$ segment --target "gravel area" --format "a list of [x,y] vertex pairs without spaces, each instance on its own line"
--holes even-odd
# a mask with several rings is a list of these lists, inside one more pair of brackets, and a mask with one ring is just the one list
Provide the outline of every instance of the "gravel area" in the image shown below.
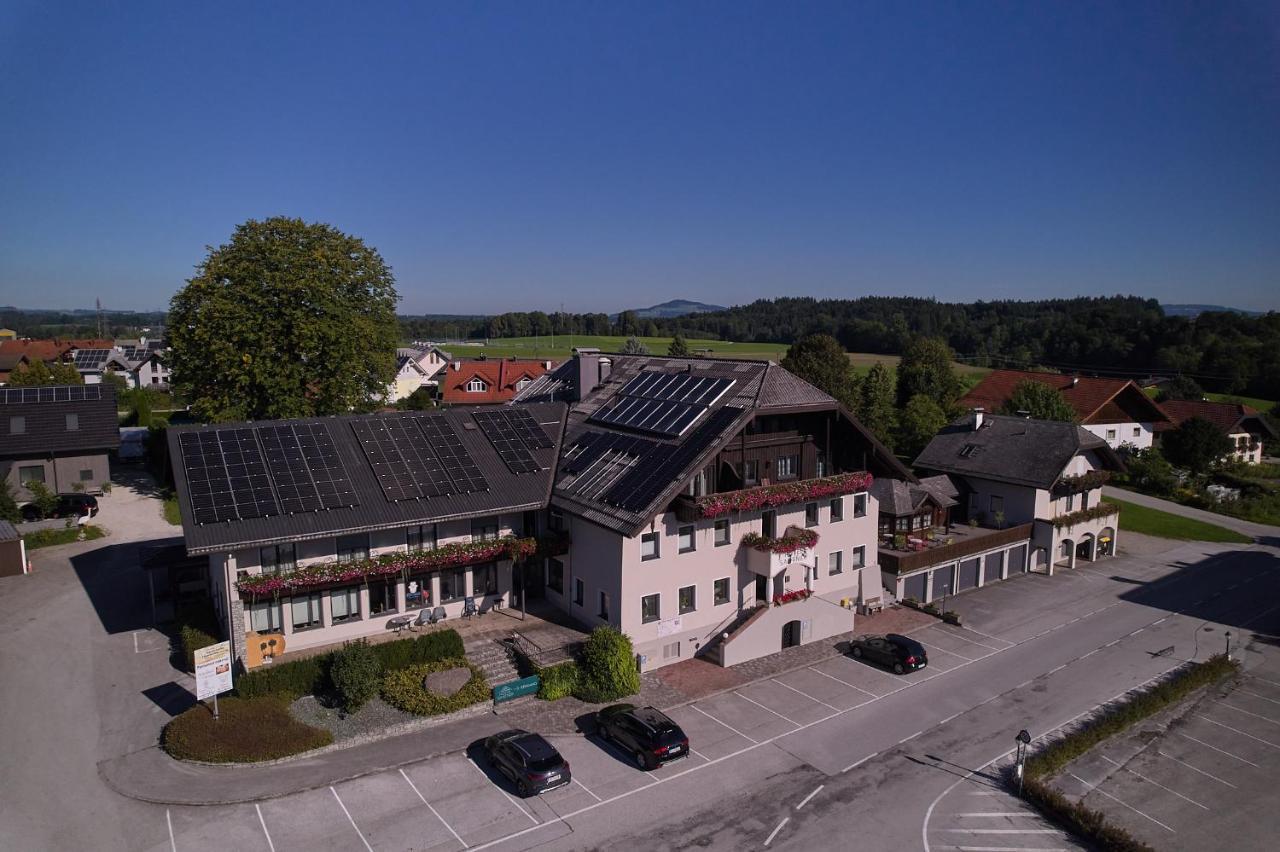
[[388,705],[380,698],[375,697],[354,714],[344,715],[339,708],[326,706],[314,696],[304,696],[291,705],[292,714],[299,720],[311,725],[327,729],[333,734],[335,741],[385,734],[389,729],[410,723],[421,722],[423,718]]

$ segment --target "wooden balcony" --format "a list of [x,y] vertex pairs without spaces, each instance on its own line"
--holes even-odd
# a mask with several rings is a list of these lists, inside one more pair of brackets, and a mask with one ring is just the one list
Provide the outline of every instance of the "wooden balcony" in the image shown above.
[[923,568],[956,561],[969,556],[1002,546],[1031,540],[1033,524],[1028,523],[1000,529],[984,527],[955,526],[950,533],[939,534],[935,542],[925,542],[922,549],[900,550],[882,544],[879,548],[878,555],[881,570],[902,574],[912,573]]

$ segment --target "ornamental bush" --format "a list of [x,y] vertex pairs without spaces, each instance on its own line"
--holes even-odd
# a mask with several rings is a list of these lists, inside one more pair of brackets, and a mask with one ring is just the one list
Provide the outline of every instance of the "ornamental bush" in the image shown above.
[[[419,663],[385,675],[382,682],[381,695],[386,702],[403,711],[425,716],[438,715],[457,711],[470,706],[490,699],[490,688],[482,671],[463,658],[457,658],[428,663]],[[422,682],[429,673],[467,667],[472,674],[467,683],[457,692],[450,696],[441,696],[427,691]]]
[[283,758],[332,744],[332,735],[329,731],[304,724],[290,715],[288,699],[282,695],[250,699],[223,697],[219,702],[220,718],[215,722],[210,709],[201,703],[174,718],[163,729],[161,743],[164,750],[174,758],[226,763],[245,763]]
[[382,664],[366,640],[359,639],[345,644],[342,649],[334,653],[330,671],[330,678],[344,711],[348,713],[354,712],[379,693],[381,682]]
[[580,699],[589,703],[604,703],[637,693],[640,687],[640,680],[633,647],[629,637],[610,626],[601,626],[594,629],[584,644],[582,654],[582,670],[573,694]]
[[537,698],[549,701],[554,701],[572,694],[578,685],[581,675],[580,667],[576,661],[571,660],[540,669],[538,673],[540,677],[540,684]]

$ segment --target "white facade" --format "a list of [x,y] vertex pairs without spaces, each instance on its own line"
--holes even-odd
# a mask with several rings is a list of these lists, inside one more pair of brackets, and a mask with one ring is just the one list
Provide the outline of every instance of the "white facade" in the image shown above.
[[1082,428],[1106,441],[1111,448],[1119,450],[1121,446],[1129,445],[1136,449],[1146,449],[1152,446],[1154,438],[1154,424],[1150,422],[1124,422],[1120,423],[1081,424]]

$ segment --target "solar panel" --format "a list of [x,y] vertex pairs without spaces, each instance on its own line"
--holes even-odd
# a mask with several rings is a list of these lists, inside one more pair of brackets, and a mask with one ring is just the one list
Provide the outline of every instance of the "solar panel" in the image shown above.
[[180,434],[179,443],[187,476],[189,494],[196,523],[201,524],[277,515],[279,510],[262,453],[252,429],[244,428],[205,432],[189,432]]
[[502,409],[501,413],[506,417],[511,426],[531,449],[547,449],[553,447],[554,443],[543,428],[533,417],[530,412],[523,408],[514,407]]
[[358,500],[332,439],[323,423],[305,422],[292,424],[298,439],[304,460],[314,482],[322,504],[326,509],[358,505]]
[[619,434],[599,432],[587,432],[576,440],[563,455],[559,468],[562,473],[577,474],[587,469],[606,452],[614,452],[639,456],[643,456],[659,444],[647,439]]
[[504,463],[513,474],[536,473],[540,468],[521,436],[500,410],[493,412],[477,412],[472,415]]
[[274,482],[283,512],[290,514],[319,511],[323,507],[307,466],[297,437],[290,425],[256,427],[270,473]]
[[417,431],[410,432],[407,422],[402,418],[353,419],[352,428],[364,451],[387,499],[393,501],[441,496],[452,492],[441,464]]
[[741,415],[743,409],[725,406],[712,413],[703,424],[678,447],[654,444],[654,449],[643,457],[604,494],[603,500],[628,511],[642,511],[677,478],[712,441]]
[[94,369],[100,366],[107,358],[112,351],[108,349],[80,349],[72,352],[72,357],[74,365],[77,369]]
[[101,399],[102,386],[98,384],[91,385],[71,385],[7,388],[0,388],[0,403],[9,404],[80,401],[88,401]]
[[430,415],[413,418],[443,466],[446,474],[454,487],[456,493],[471,493],[488,490],[489,486],[478,468],[470,457],[451,424],[442,415]]
[[430,447],[422,438],[421,431],[412,428],[411,418],[404,416],[397,416],[386,419],[387,428],[402,456],[408,472],[422,497],[429,498],[453,494],[454,490],[443,466]]
[[690,373],[667,373],[655,371],[643,371],[632,379],[619,391],[619,395],[658,400],[672,400],[694,405],[711,406],[735,381],[731,379],[709,376],[701,376]]

